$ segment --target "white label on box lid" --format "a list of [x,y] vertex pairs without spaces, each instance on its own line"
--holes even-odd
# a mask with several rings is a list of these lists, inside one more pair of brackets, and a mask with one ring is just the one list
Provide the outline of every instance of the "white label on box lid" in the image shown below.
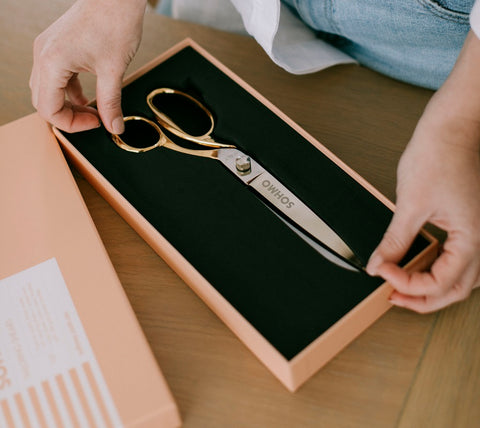
[[0,427],[13,428],[76,427],[115,428],[123,426],[116,408],[56,260],[53,258],[0,281]]

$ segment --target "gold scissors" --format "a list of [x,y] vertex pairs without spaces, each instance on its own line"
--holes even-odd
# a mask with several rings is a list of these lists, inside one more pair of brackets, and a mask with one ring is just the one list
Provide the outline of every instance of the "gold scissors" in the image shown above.
[[[219,161],[239,179],[261,196],[260,200],[301,238],[326,258],[340,266],[352,270],[365,272],[365,268],[359,259],[338,234],[276,178],[266,170],[256,161],[233,145],[220,143],[214,140],[212,134],[215,124],[212,113],[198,100],[185,92],[169,88],[161,88],[151,91],[147,97],[147,104],[155,116],[158,123],[141,116],[124,116],[126,131],[122,135],[112,134],[113,141],[124,150],[135,153],[140,153],[162,147],[186,154],[214,159]],[[172,112],[181,117],[185,115],[185,108],[189,112],[188,116],[198,118],[203,115],[203,128],[198,136],[194,134],[199,128],[198,124],[193,124],[197,129],[185,131],[185,126],[180,127],[165,111],[174,106]],[[201,150],[184,147],[175,143],[161,128],[181,139],[207,148]],[[143,128],[143,131],[134,130],[133,134],[127,130],[132,126]],[[134,135],[134,144],[126,141],[128,135]]]

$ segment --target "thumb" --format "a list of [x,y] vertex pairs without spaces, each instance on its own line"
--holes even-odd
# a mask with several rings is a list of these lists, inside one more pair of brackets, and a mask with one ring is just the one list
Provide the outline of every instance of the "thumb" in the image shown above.
[[426,216],[423,215],[416,210],[412,210],[411,206],[408,207],[398,206],[390,223],[381,241],[371,256],[366,268],[367,272],[372,276],[377,274],[378,269],[383,263],[388,262],[397,264],[404,256],[407,252],[413,241],[426,220]]
[[97,79],[97,85],[96,89],[97,95],[97,109],[104,125],[109,132],[116,134],[122,134],[124,131],[124,124],[121,106],[121,93],[123,73],[107,73],[103,72],[98,74]]

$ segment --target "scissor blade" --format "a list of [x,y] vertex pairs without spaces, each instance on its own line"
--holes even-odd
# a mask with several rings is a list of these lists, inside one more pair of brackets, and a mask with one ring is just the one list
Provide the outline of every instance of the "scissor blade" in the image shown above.
[[[350,248],[340,237],[336,232],[332,229],[316,214],[272,175],[265,171],[247,183],[279,211],[285,215],[293,224],[293,228],[287,221],[286,223],[309,244],[316,243],[303,232],[299,233],[302,229],[312,236],[342,258],[346,260],[358,270],[362,271],[363,267],[358,259]],[[345,267],[346,263],[342,260],[341,266]],[[295,225],[299,225],[299,229],[295,229]]]
[[357,272],[365,270],[359,266],[354,266],[348,263],[339,257],[334,253],[328,250],[320,245],[314,240],[309,236],[304,233],[298,228],[294,226],[291,222],[287,221],[284,217],[280,215],[267,205],[268,208],[281,220],[293,231],[322,256],[331,262],[345,269]]
[[[215,156],[220,161],[245,184],[250,186],[275,208],[275,210],[265,203],[277,216],[314,249],[330,261],[344,268],[360,271],[365,271],[363,265],[344,241],[318,216],[280,182],[256,162],[238,149],[218,149]],[[239,169],[242,165],[242,160],[248,160],[249,169],[243,173]]]

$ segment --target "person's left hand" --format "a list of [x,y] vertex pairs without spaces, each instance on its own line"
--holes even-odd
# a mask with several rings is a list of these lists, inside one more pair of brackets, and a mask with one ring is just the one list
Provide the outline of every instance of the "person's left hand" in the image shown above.
[[[427,108],[414,133],[400,161],[397,173],[397,207],[393,218],[381,242],[370,258],[367,268],[368,274],[381,276],[395,288],[390,298],[391,303],[422,313],[431,312],[468,297],[474,287],[480,287],[480,159],[478,145],[480,135],[478,123],[468,123],[459,119],[448,121],[449,115],[444,115],[436,109]],[[419,231],[427,221],[448,232],[448,236],[440,254],[428,272],[407,273],[397,265],[403,257]]]
[[[100,118],[108,131],[119,135],[125,130],[121,105],[121,91],[124,72],[138,49],[142,34],[146,0],[76,0],[66,12],[35,39],[34,46],[33,66],[29,82],[32,94],[32,103],[42,118],[58,128],[68,132],[77,132],[100,127]],[[96,98],[97,110],[90,106],[85,96],[78,75],[83,72],[89,72],[97,75]]]

